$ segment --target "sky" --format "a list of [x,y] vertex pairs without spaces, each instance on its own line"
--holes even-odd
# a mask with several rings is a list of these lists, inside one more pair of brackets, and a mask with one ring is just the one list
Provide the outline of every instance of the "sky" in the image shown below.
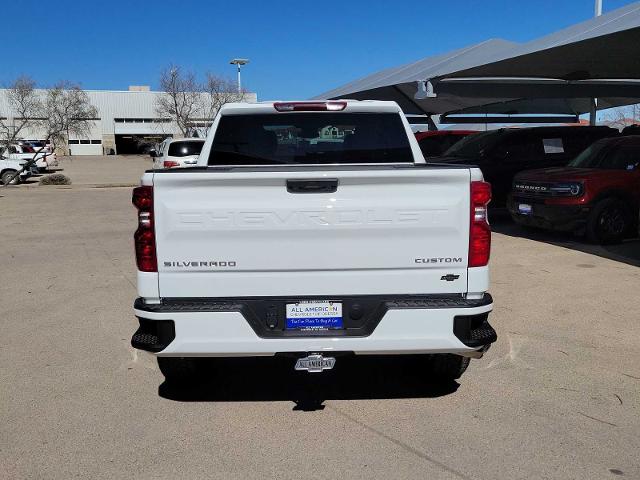
[[[257,93],[259,100],[286,99],[306,99],[376,71],[494,38],[525,42],[590,18],[594,12],[594,0],[452,0],[403,2],[366,0],[320,1],[297,0],[183,1],[110,0],[106,1],[60,0],[49,2],[29,0],[4,0],[3,18],[13,20],[3,22],[4,66],[0,71],[0,85],[4,86],[20,75],[29,75],[43,88],[63,79],[76,82],[86,89],[126,90],[129,85],[149,85],[156,90],[161,70],[170,64],[179,65],[201,77],[207,72],[235,78],[235,69],[228,61],[235,57],[250,58],[250,63],[243,68],[243,86]],[[629,0],[603,0],[605,13],[633,2]]]

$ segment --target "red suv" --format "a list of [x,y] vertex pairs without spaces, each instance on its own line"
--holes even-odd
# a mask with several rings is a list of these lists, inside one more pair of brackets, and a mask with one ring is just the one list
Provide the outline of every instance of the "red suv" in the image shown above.
[[509,211],[516,222],[523,225],[585,234],[590,241],[597,243],[615,243],[636,232],[640,200],[640,136],[624,136],[599,140],[586,149],[565,167],[524,171],[516,175],[508,204]]

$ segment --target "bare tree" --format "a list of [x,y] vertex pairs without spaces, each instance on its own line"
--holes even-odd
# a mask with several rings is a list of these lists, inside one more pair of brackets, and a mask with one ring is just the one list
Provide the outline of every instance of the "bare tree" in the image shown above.
[[[52,88],[47,90],[31,122],[32,125],[40,130],[44,143],[50,142],[55,150],[56,145],[68,145],[69,135],[89,136],[91,128],[98,114],[96,107],[91,105],[88,95],[78,85],[67,82],[61,82]],[[36,162],[38,155],[44,150],[44,146],[35,152],[32,158],[23,165],[21,169],[12,176],[5,184],[10,183],[24,171],[30,168]]]
[[61,82],[52,88],[46,91],[41,114],[37,124],[44,133],[46,140],[50,141],[53,147],[57,145],[68,145],[69,136],[88,137],[98,115],[96,107],[92,105],[86,92],[81,89],[79,85],[68,82]]
[[7,149],[19,139],[21,134],[30,124],[34,122],[42,108],[41,100],[35,88],[36,85],[34,80],[27,76],[23,76],[18,78],[8,86],[5,91],[5,106],[8,110],[5,117],[0,116],[0,152]]
[[245,91],[238,92],[236,83],[228,78],[222,77],[212,73],[207,73],[204,89],[208,97],[207,107],[204,115],[206,119],[213,119],[224,104],[232,102],[243,101]]
[[612,108],[604,115],[604,119],[607,124],[612,127],[621,130],[627,126],[640,124],[640,109],[638,103],[630,106]]
[[155,107],[157,115],[163,118],[169,118],[176,123],[183,136],[187,137],[190,132],[192,124],[202,110],[202,88],[196,80],[195,75],[191,72],[184,72],[179,66],[171,65],[161,72],[160,81],[160,89],[165,94],[158,96]]

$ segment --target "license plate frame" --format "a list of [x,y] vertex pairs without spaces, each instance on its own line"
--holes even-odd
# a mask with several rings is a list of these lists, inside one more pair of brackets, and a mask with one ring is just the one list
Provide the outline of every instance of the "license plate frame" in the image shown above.
[[310,301],[289,302],[285,304],[285,330],[314,331],[340,330],[344,329],[342,302],[330,300],[308,300]]

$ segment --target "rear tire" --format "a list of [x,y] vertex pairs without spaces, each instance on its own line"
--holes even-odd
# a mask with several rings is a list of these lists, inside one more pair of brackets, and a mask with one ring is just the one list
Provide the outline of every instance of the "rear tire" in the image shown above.
[[[10,178],[15,174],[16,174],[16,170],[6,170],[8,171],[4,171],[0,177],[0,179],[3,185],[9,184],[8,183]],[[10,183],[11,185],[15,185],[19,184],[21,180],[19,175],[17,175]]]
[[607,198],[597,203],[590,214],[587,223],[586,232],[587,238],[590,242],[600,244],[609,244],[620,243],[628,232],[632,223],[631,212],[625,203],[616,198]]
[[449,382],[460,378],[467,368],[470,362],[470,358],[452,354],[433,354],[435,355],[430,355],[427,361],[427,368],[429,376],[439,382]]
[[194,380],[197,377],[201,370],[201,359],[193,357],[157,357],[158,365],[161,372],[167,381],[173,383],[187,383]]

